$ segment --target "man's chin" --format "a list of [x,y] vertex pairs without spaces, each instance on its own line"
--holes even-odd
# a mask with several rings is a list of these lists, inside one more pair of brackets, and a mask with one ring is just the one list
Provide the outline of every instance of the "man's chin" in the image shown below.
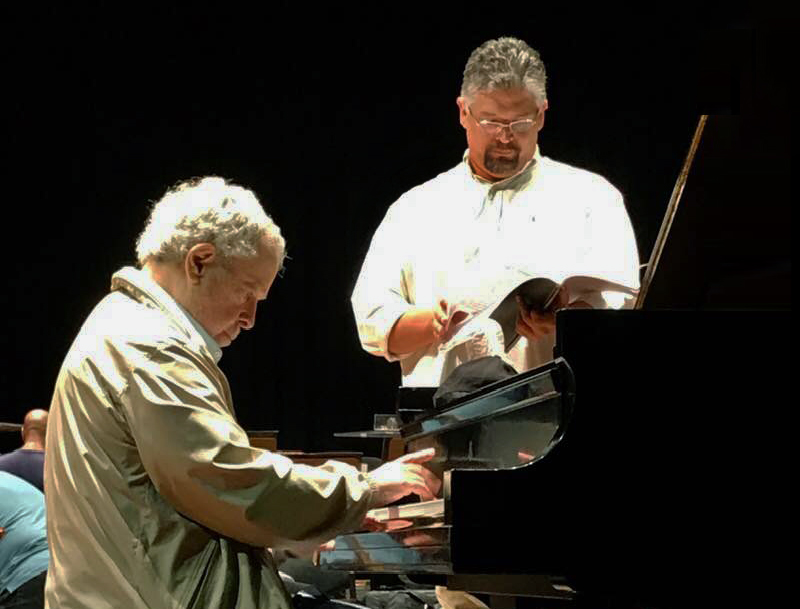
[[220,347],[228,347],[234,340],[227,332],[223,331],[215,337],[214,336],[215,340]]
[[487,166],[487,170],[488,170],[490,174],[499,179],[504,179],[510,177],[515,174],[518,170],[516,164],[512,166],[505,166],[493,165]]
[[485,168],[494,175],[503,178],[511,176],[519,170],[519,156],[506,158],[504,157],[486,158]]

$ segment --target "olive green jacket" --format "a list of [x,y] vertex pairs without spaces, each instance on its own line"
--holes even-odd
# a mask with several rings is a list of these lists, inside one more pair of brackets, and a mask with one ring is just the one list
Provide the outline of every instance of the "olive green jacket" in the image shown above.
[[237,422],[229,387],[209,345],[181,307],[143,271],[125,267],[113,276],[111,293],[98,304],[79,332],[60,370],[50,408],[45,463],[45,486],[51,559],[46,588],[46,606],[55,609],[122,607],[129,608],[289,608],[289,600],[267,551],[268,547],[312,548],[344,531],[358,528],[369,506],[371,491],[369,481],[352,467],[333,461],[317,468],[294,464],[288,458],[250,446],[246,433]]

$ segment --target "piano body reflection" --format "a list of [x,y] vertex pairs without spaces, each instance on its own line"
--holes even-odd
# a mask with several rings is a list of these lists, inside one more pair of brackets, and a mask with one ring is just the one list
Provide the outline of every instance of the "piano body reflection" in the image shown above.
[[[526,551],[514,556],[509,553],[509,538],[496,527],[498,514],[484,508],[491,501],[502,514],[500,521],[510,522],[519,517],[518,508],[510,499],[518,494],[527,495],[526,487],[506,489],[507,502],[500,494],[475,501],[471,475],[482,471],[513,476],[512,486],[529,479],[534,473],[529,471],[560,443],[569,424],[574,396],[572,371],[562,358],[547,365],[490,385],[452,403],[448,407],[408,423],[401,428],[401,435],[409,452],[434,447],[437,455],[425,465],[442,479],[442,498],[434,501],[397,505],[371,511],[369,515],[381,524],[381,531],[344,535],[337,538],[335,550],[321,553],[320,564],[325,567],[359,572],[443,575],[452,578],[467,573],[526,573],[526,563],[520,560]],[[527,579],[517,583],[525,588],[519,594],[536,592],[542,595],[567,596],[544,581]]]

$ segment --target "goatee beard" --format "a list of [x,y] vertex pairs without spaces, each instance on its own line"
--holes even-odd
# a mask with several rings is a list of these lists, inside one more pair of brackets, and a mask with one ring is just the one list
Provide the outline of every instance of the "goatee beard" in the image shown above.
[[492,173],[496,175],[511,175],[517,168],[519,160],[519,150],[511,149],[502,149],[505,150],[510,150],[513,152],[512,156],[506,157],[498,157],[491,154],[494,150],[487,150],[484,155],[484,166]]

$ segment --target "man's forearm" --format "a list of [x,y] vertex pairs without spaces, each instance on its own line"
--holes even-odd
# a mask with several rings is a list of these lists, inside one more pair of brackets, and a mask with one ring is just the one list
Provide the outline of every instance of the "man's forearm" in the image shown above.
[[433,311],[429,309],[413,308],[405,312],[397,321],[390,332],[387,342],[389,352],[395,355],[401,355],[412,353],[434,341],[436,337],[433,322]]

